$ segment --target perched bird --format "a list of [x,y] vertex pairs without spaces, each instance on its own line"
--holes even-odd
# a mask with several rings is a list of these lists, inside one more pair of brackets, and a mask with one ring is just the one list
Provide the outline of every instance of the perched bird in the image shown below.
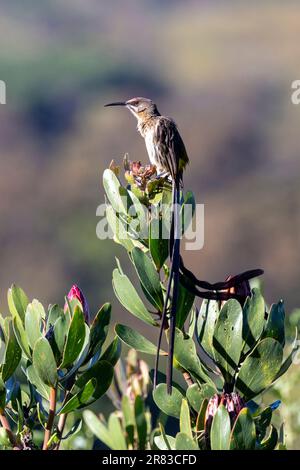
[[179,275],[182,284],[195,295],[202,298],[220,300],[225,300],[233,298],[243,301],[245,295],[242,286],[250,279],[264,273],[259,269],[250,270],[232,277],[225,281],[212,284],[198,279],[184,265],[180,255],[179,202],[183,171],[189,161],[185,146],[174,121],[170,117],[161,116],[154,102],[148,98],[137,97],[124,102],[116,102],[107,104],[104,106],[124,106],[136,117],[138,131],[144,139],[151,164],[155,165],[159,176],[171,175],[172,183],[172,215],[170,237],[170,271],[161,321],[157,350],[154,377],[154,387],[157,383],[159,356],[163,331],[166,325],[169,302],[171,298],[169,321],[169,342],[167,376],[167,393],[172,394],[172,378],[177,305],[178,301]]
[[151,100],[146,98],[139,97],[123,102],[116,102],[107,104],[104,106],[124,106],[137,118],[137,128],[142,137],[144,138],[149,158],[151,164],[156,166],[158,176],[163,176],[170,175],[172,180],[172,199],[173,203],[171,228],[170,237],[170,257],[171,263],[164,307],[162,314],[161,325],[158,343],[154,379],[154,386],[156,386],[157,378],[159,355],[162,337],[162,333],[166,323],[168,306],[172,289],[172,298],[170,310],[169,331],[169,343],[167,377],[167,383],[168,393],[172,392],[172,377],[175,333],[179,280],[180,252],[179,215],[179,210],[178,210],[183,171],[189,161],[185,146],[175,123],[171,118],[163,116],[160,114],[155,103]]

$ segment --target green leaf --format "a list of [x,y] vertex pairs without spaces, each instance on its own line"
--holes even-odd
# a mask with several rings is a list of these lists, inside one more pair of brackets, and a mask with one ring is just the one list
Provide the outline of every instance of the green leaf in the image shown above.
[[196,348],[195,344],[193,340],[187,336],[184,336],[183,332],[176,328],[175,335],[174,356],[182,368],[188,371],[200,381],[210,383],[213,387],[214,384],[210,377],[207,375],[196,352]]
[[113,449],[113,437],[109,431],[106,425],[99,420],[95,413],[90,410],[84,410],[83,413],[83,418],[87,426],[94,435],[108,447],[112,449]]
[[102,355],[100,359],[100,360],[104,360],[108,362],[113,366],[115,366],[119,359],[120,359],[122,347],[121,346],[121,342],[117,335]]
[[1,371],[1,375],[3,382],[6,382],[13,374],[18,366],[22,356],[22,352],[20,347],[18,343],[13,330],[12,324],[10,321],[9,328],[9,335],[6,346],[5,353],[4,362],[0,369]]
[[31,359],[31,354],[29,346],[28,338],[22,322],[22,321],[19,316],[15,316],[13,319],[13,327],[16,338],[23,352],[28,359]]
[[293,363],[295,357],[299,349],[300,345],[298,339],[298,332],[296,327],[296,331],[295,338],[293,344],[292,349],[290,353],[285,360],[281,366],[276,376],[276,380],[284,374],[289,368]]
[[[115,332],[120,339],[126,344],[130,347],[136,350],[147,354],[156,355],[157,347],[145,337],[136,331],[129,327],[118,323],[115,327]],[[162,349],[159,353],[165,355],[166,353]]]
[[154,437],[154,442],[157,448],[161,450],[175,450],[175,438],[171,436],[165,434],[165,432],[160,435]]
[[133,219],[136,219],[138,223],[136,225],[137,230],[136,230],[138,235],[140,239],[147,239],[148,234],[147,211],[147,207],[141,203],[139,199],[133,192],[128,190],[128,193],[132,202],[133,202],[133,206],[130,207],[129,213]]
[[72,367],[68,369],[68,371],[61,380],[61,383],[66,382],[81,366],[87,362],[88,362],[88,358],[87,357],[89,348],[90,340],[90,331],[89,327],[86,322],[85,325],[85,337],[83,345],[80,353],[79,354]]
[[186,392],[186,396],[190,404],[197,413],[200,409],[204,399],[206,398],[209,399],[216,393],[216,388],[211,385],[207,384],[202,384],[201,387],[197,384],[192,384],[194,385],[189,386]]
[[190,412],[187,400],[183,398],[181,406],[180,419],[180,432],[184,433],[190,437],[192,439],[194,438],[193,437],[191,425],[191,421]]
[[111,447],[115,450],[127,450],[127,447],[125,438],[123,430],[121,426],[120,420],[116,413],[112,413],[109,417],[108,422],[108,428],[109,432],[112,437],[113,447]]
[[266,439],[263,440],[260,445],[259,449],[262,450],[274,450],[277,444],[278,440],[278,432],[276,428],[272,425],[271,424],[271,428],[269,434]]
[[11,318],[7,316],[4,318],[0,313],[0,338],[5,341],[9,335],[9,324],[11,320]]
[[58,414],[63,414],[71,412],[83,407],[88,404],[95,391],[97,387],[97,382],[96,378],[91,378],[78,393],[71,397],[62,408]]
[[176,324],[177,328],[182,329],[187,318],[193,306],[195,298],[195,295],[193,294],[188,290],[180,283],[179,284],[178,300],[177,307],[176,320]]
[[272,383],[275,379],[282,363],[283,350],[279,342],[271,338],[265,338],[259,342],[255,348],[242,364],[236,379],[236,387],[245,397],[246,401],[247,401],[259,394]]
[[136,427],[138,436],[138,449],[140,450],[144,450],[146,445],[147,437],[147,423],[146,419],[144,403],[142,397],[138,395],[135,400],[134,408],[135,416]]
[[206,397],[202,402],[197,418],[196,425],[196,431],[199,432],[205,429],[205,422],[206,412],[209,400]]
[[55,387],[57,383],[57,368],[55,358],[49,343],[46,338],[40,338],[35,344],[32,357],[33,361],[33,365],[38,375],[42,381],[47,385],[51,387]]
[[67,433],[67,434],[62,437],[62,440],[65,440],[72,436],[76,435],[82,428],[82,419],[77,419],[71,428]]
[[[166,374],[165,374],[160,371],[158,371],[157,374],[157,384],[166,384],[167,380]],[[185,389],[173,380],[172,382],[172,386],[178,390],[181,394],[185,395]],[[149,374],[152,384],[154,383],[154,369],[151,369],[149,373]]]
[[[153,218],[149,225],[149,247],[151,255],[158,272],[162,268],[169,254],[169,239],[163,237],[164,225],[164,219]],[[160,235],[160,231],[162,232]]]
[[94,319],[91,326],[90,331],[90,350],[89,357],[93,356],[97,352],[100,350],[107,336],[109,325],[111,318],[111,303],[105,303],[100,309]]
[[113,286],[116,296],[120,302],[128,311],[141,320],[150,325],[156,326],[156,322],[155,322],[137,293],[134,287],[126,275],[120,273],[118,269],[113,270]]
[[263,332],[263,337],[270,337],[276,339],[284,348],[285,342],[285,311],[283,301],[278,302],[278,304],[273,304],[269,313],[264,333]]
[[55,322],[61,317],[65,314],[64,313],[63,309],[56,304],[51,306],[50,307],[49,312],[47,320],[47,332],[51,326],[54,326]]
[[98,399],[105,394],[109,387],[112,381],[114,372],[113,366],[106,361],[100,360],[95,364],[79,376],[71,390],[72,395],[77,393],[84,388],[88,381],[92,379],[96,379],[97,381],[96,387],[87,404],[90,404]]
[[216,413],[213,418],[210,434],[210,442],[212,450],[229,450],[230,444],[230,433],[231,431],[229,414],[224,405],[219,405]]
[[255,288],[252,291],[252,296],[247,298],[243,310],[243,330],[242,334],[243,338],[243,352],[245,353],[249,351],[255,344],[255,343],[261,335],[265,324],[265,303],[259,289]]
[[34,346],[37,340],[42,337],[41,326],[42,321],[41,310],[39,302],[33,301],[32,303],[28,304],[25,315],[25,328],[27,335],[29,344],[32,350],[34,349]]
[[1,427],[0,430],[0,446],[1,450],[12,450],[13,448],[13,447],[10,441],[5,428]]
[[126,431],[128,440],[131,445],[135,444],[134,443],[135,418],[133,407],[129,398],[127,395],[123,395],[121,403],[122,404],[122,408],[124,427]]
[[27,367],[26,371],[26,375],[30,383],[35,387],[37,391],[41,396],[47,400],[49,400],[50,391],[50,387],[45,384],[41,379],[37,372],[32,364]]
[[155,269],[154,265],[148,256],[139,248],[135,247],[131,253],[133,262],[139,278],[143,288],[147,293],[147,297],[150,302],[156,307],[158,311],[163,311],[164,302],[162,290],[158,273]]
[[259,441],[263,440],[266,434],[267,430],[270,425],[272,418],[272,410],[270,406],[268,406],[261,411],[261,410],[256,411],[254,415],[256,428],[257,437]]
[[70,325],[65,346],[64,349],[62,362],[59,368],[65,368],[69,366],[76,360],[82,349],[84,343],[85,335],[85,322],[84,315],[80,308],[76,306]]
[[168,394],[167,389],[167,384],[159,384],[153,391],[153,397],[154,401],[160,410],[164,412],[166,415],[171,416],[178,418],[180,417],[181,405],[182,399],[184,398],[183,394],[179,392],[176,388],[172,387],[172,395]]
[[[167,435],[166,435],[164,427],[160,422],[159,424],[159,428],[161,432],[161,434],[162,442],[156,441],[154,437],[154,441],[155,443],[161,450],[175,450],[175,438],[171,436]],[[160,446],[157,444],[160,443]]]
[[8,303],[9,309],[13,317],[18,316],[23,324],[24,322],[25,314],[27,306],[29,302],[28,298],[23,290],[19,287],[13,284],[9,290],[8,291]]
[[119,244],[123,245],[127,251],[131,251],[135,245],[135,240],[130,239],[129,227],[116,214],[111,206],[106,207],[106,218],[109,225],[114,235],[114,241]]
[[54,337],[57,348],[61,355],[63,354],[64,349],[68,332],[71,320],[70,315],[71,314],[67,313],[55,320],[54,329]]
[[256,437],[256,433],[255,424],[253,420],[250,412],[247,408],[243,408],[240,412],[235,422],[231,433],[230,448],[232,450],[251,450],[255,448]]
[[201,306],[197,321],[197,334],[198,340],[200,345],[209,356],[214,360],[213,336],[216,322],[219,315],[219,309],[218,302],[214,300],[203,300]]
[[121,213],[127,215],[129,207],[132,205],[132,201],[126,189],[121,186],[120,182],[114,173],[110,169],[106,169],[103,174],[103,183],[105,191],[110,203],[113,208],[117,213]]
[[238,301],[234,299],[229,299],[224,305],[221,310],[217,320],[214,332],[213,339],[214,357],[221,371],[226,383],[231,383],[236,372],[237,371],[242,347],[242,331],[243,319],[242,308]]
[[183,432],[179,432],[176,436],[175,443],[176,450],[190,450],[192,451],[199,450],[198,444],[189,436]]

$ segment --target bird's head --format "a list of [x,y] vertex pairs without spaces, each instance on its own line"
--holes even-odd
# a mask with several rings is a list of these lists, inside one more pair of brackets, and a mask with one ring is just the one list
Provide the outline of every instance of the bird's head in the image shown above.
[[159,115],[157,108],[154,102],[147,98],[140,97],[136,97],[128,100],[124,102],[116,102],[110,103],[105,105],[105,107],[114,106],[123,106],[127,108],[138,120],[145,119],[145,118]]

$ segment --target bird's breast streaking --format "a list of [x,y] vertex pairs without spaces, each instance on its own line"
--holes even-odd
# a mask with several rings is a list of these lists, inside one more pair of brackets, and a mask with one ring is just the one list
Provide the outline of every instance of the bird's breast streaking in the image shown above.
[[147,151],[151,164],[156,166],[158,173],[168,172],[174,179],[179,170],[180,174],[188,162],[188,158],[186,150],[176,125],[172,119],[162,116],[156,116],[146,120],[140,120],[138,123],[138,130],[145,141]]

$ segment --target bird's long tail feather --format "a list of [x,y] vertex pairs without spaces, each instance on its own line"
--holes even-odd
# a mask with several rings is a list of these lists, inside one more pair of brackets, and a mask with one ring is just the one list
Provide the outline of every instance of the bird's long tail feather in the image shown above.
[[179,210],[179,205],[180,189],[179,180],[173,181],[172,190],[172,214],[170,234],[170,269],[163,311],[162,314],[158,341],[154,375],[154,389],[157,385],[159,358],[163,331],[166,327],[167,312],[169,300],[171,295],[172,283],[173,285],[172,302],[171,307],[169,329],[169,348],[168,355],[167,378],[167,389],[170,394],[172,390],[173,361],[176,320],[178,293],[180,257]]
[[180,192],[179,181],[175,181],[174,200],[173,208],[174,232],[172,239],[174,242],[172,258],[171,262],[173,274],[173,287],[171,308],[170,315],[169,338],[168,358],[167,373],[167,391],[170,395],[172,392],[173,365],[174,349],[175,339],[176,317],[178,300],[179,286],[180,249],[180,221],[179,204]]

